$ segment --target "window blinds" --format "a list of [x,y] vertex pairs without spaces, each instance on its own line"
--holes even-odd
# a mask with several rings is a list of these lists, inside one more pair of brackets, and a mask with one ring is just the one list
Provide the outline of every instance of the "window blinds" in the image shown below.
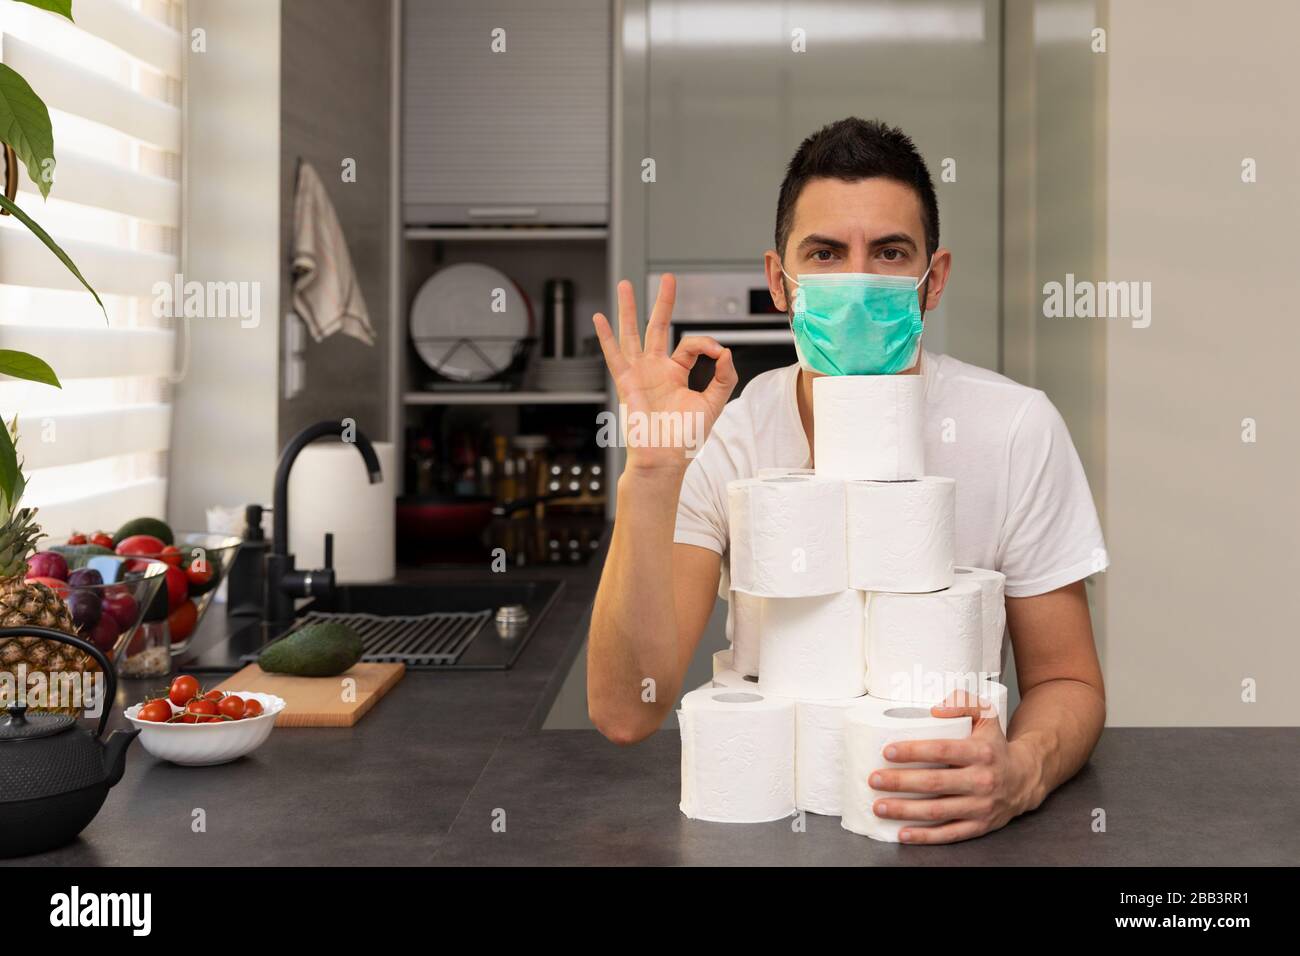
[[60,378],[64,389],[0,378],[0,411],[7,419],[17,412],[29,480],[24,503],[40,508],[40,524],[55,539],[74,531],[113,530],[126,519],[145,514],[163,516],[166,496],[166,456],[170,430],[169,387],[174,350],[171,318],[154,316],[153,286],[179,274],[180,181],[182,136],[181,89],[185,51],[180,3],[169,0],[75,0],[74,23],[22,3],[0,5],[0,59],[26,79],[51,111],[57,166],[49,200],[43,200],[23,170],[17,200],[62,246],[103,299],[110,321],[58,259],[12,217],[0,217],[0,348],[21,349],[46,359]]

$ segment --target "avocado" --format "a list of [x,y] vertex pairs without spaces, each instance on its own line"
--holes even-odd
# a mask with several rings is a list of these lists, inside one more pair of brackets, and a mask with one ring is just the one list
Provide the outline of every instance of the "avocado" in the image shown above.
[[78,545],[49,545],[46,550],[58,553],[64,557],[70,570],[75,570],[85,567],[90,558],[98,556],[111,556],[115,554],[112,550],[99,545],[89,543]]
[[112,539],[115,547],[123,540],[128,537],[140,534],[149,535],[159,539],[166,545],[174,545],[174,535],[171,528],[164,522],[158,519],[150,517],[140,517],[127,522],[115,532]]
[[326,622],[304,626],[264,648],[259,657],[258,663],[264,671],[302,676],[323,677],[343,673],[360,660],[363,649],[361,637],[350,627],[341,623]]

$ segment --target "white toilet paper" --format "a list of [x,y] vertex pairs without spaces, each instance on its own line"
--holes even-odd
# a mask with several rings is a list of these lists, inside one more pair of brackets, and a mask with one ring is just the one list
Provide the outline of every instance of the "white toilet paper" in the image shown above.
[[982,593],[983,649],[981,670],[989,677],[995,677],[1001,674],[1001,654],[1006,624],[1005,589],[1005,575],[999,571],[959,566],[954,568],[954,575],[959,579],[967,577],[980,585]]
[[861,703],[865,698],[857,697],[823,701],[801,700],[796,703],[796,807],[807,812],[835,816],[841,815],[844,768],[844,719],[850,708]]
[[790,816],[795,812],[794,793],[795,702],[766,696],[757,691],[703,687],[684,696],[678,715],[682,745],[680,810],[689,818],[722,822],[763,822]]
[[924,379],[920,374],[844,376],[817,376],[813,382],[814,435],[814,463],[817,476],[892,481],[918,478],[925,474],[923,441],[924,403]]
[[847,586],[844,482],[812,476],[800,475],[736,480],[728,483],[730,539],[730,583],[733,590],[764,597],[796,597],[837,592]]
[[777,477],[785,475],[811,475],[815,474],[814,470],[809,468],[800,468],[770,467],[757,469],[756,477],[761,478]]
[[906,821],[877,817],[872,808],[877,799],[928,799],[932,795],[874,790],[868,784],[871,773],[884,768],[939,768],[944,764],[890,762],[883,757],[883,750],[888,744],[906,740],[963,739],[971,735],[971,717],[937,718],[930,716],[929,707],[923,704],[891,703],[869,699],[861,705],[849,709],[845,716],[844,740],[845,754],[845,770],[843,785],[842,828],[885,842],[899,842],[898,835],[902,828],[934,825],[921,821]]
[[733,653],[731,649],[716,651],[712,657],[712,674],[716,678],[719,673],[732,669]]
[[865,691],[864,592],[846,589],[830,595],[795,598],[766,598],[762,600],[760,685],[765,693],[794,698],[821,700],[861,696]]
[[731,667],[743,675],[757,676],[759,672],[761,623],[761,598],[738,591],[731,591],[728,605],[727,636],[732,645]]
[[717,687],[739,688],[757,691],[759,687],[757,679],[752,677],[747,677],[732,669],[727,669],[717,672],[712,678],[710,686]]
[[953,689],[976,690],[980,677],[983,649],[981,589],[973,580],[958,580],[948,589],[924,594],[869,592],[866,601],[866,638],[867,692],[880,699],[941,703]]
[[945,477],[923,477],[917,480],[892,482],[850,481],[846,483],[846,508],[849,587],[868,591],[927,592],[947,588],[953,583],[955,535],[955,480]]
[[395,575],[395,554],[396,490],[400,482],[394,444],[376,441],[373,446],[382,470],[382,481],[371,485],[365,464],[354,443],[316,442],[302,449],[288,482],[289,546],[299,568],[320,568],[324,561],[324,537],[327,532],[334,534],[334,566],[337,583],[390,581]]

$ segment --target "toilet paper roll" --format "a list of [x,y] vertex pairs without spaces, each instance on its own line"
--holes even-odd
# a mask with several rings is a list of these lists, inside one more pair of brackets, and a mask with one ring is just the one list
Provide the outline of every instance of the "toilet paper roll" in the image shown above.
[[711,687],[723,687],[747,689],[757,691],[759,686],[756,678],[743,676],[732,668],[718,672],[714,675],[710,683]]
[[810,468],[802,468],[770,467],[757,469],[756,477],[761,478],[777,477],[785,475],[811,475],[815,474],[814,470]]
[[990,701],[996,712],[999,724],[1004,736],[1006,735],[1009,718],[1009,692],[1007,686],[996,681],[986,680],[979,685],[979,696]]
[[1005,575],[999,571],[969,567],[959,566],[954,568],[954,575],[957,579],[968,578],[980,585],[982,593],[982,619],[983,649],[981,670],[989,677],[998,677],[1001,672],[1001,655],[1006,623],[1005,590]]
[[863,701],[862,697],[821,701],[803,700],[796,702],[796,808],[808,812],[833,816],[841,815],[844,768],[844,719],[849,709]]
[[843,799],[841,824],[844,829],[884,842],[899,842],[898,834],[903,828],[934,825],[927,822],[881,818],[874,813],[873,806],[877,799],[932,799],[932,795],[874,790],[868,783],[871,773],[882,768],[920,769],[944,767],[944,764],[887,761],[882,754],[886,746],[900,741],[940,739],[963,739],[971,736],[971,717],[937,718],[931,716],[928,705],[912,703],[891,703],[868,699],[863,705],[849,709],[845,716]]
[[847,589],[834,594],[799,598],[764,598],[761,605],[760,686],[765,693],[794,698],[821,700],[861,696],[865,691],[864,614],[865,592]]
[[732,645],[732,662],[730,666],[744,676],[757,676],[759,672],[761,635],[761,607],[762,599],[740,591],[732,591],[728,605],[727,636]]
[[681,741],[681,812],[689,818],[721,822],[762,822],[780,819],[794,814],[794,774],[795,714],[793,701],[769,697],[758,691],[703,687],[686,695],[678,712]]
[[353,443],[318,442],[303,448],[291,472],[288,488],[290,548],[300,569],[321,568],[324,562],[323,544],[326,531],[334,534],[334,573],[338,583],[387,581],[395,576],[395,490],[399,481],[393,444],[378,441],[373,445],[382,470],[382,481],[371,485],[363,460]]
[[853,481],[846,482],[846,512],[849,587],[868,591],[927,592],[946,588],[953,584],[955,535],[955,479],[929,476],[915,480],[895,482]]
[[847,587],[847,569],[845,523],[845,491],[844,482],[805,475],[789,475],[758,479],[740,479],[728,483],[730,538],[730,583],[733,590],[764,597],[797,597],[834,593]]
[[974,692],[979,684],[983,650],[981,588],[972,580],[957,580],[949,589],[923,594],[907,594],[888,592],[868,592],[866,603],[866,639],[867,693],[880,699],[940,703],[956,688]]
[[733,653],[731,649],[716,651],[712,657],[712,674],[716,678],[719,673],[732,669],[732,665]]
[[813,382],[814,435],[814,463],[817,476],[892,481],[918,478],[925,474],[923,436],[925,379],[920,374],[855,376],[817,376]]

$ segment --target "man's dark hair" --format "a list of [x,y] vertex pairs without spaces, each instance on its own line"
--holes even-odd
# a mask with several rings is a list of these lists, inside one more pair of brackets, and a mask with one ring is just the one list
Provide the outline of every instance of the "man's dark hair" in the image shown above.
[[805,185],[814,178],[833,178],[851,182],[876,177],[892,179],[915,190],[921,202],[927,259],[933,256],[939,245],[939,219],[937,199],[927,166],[910,138],[899,129],[878,121],[849,117],[825,126],[805,139],[800,145],[790,162],[779,193],[775,234],[777,253],[783,257],[793,221],[795,203]]

